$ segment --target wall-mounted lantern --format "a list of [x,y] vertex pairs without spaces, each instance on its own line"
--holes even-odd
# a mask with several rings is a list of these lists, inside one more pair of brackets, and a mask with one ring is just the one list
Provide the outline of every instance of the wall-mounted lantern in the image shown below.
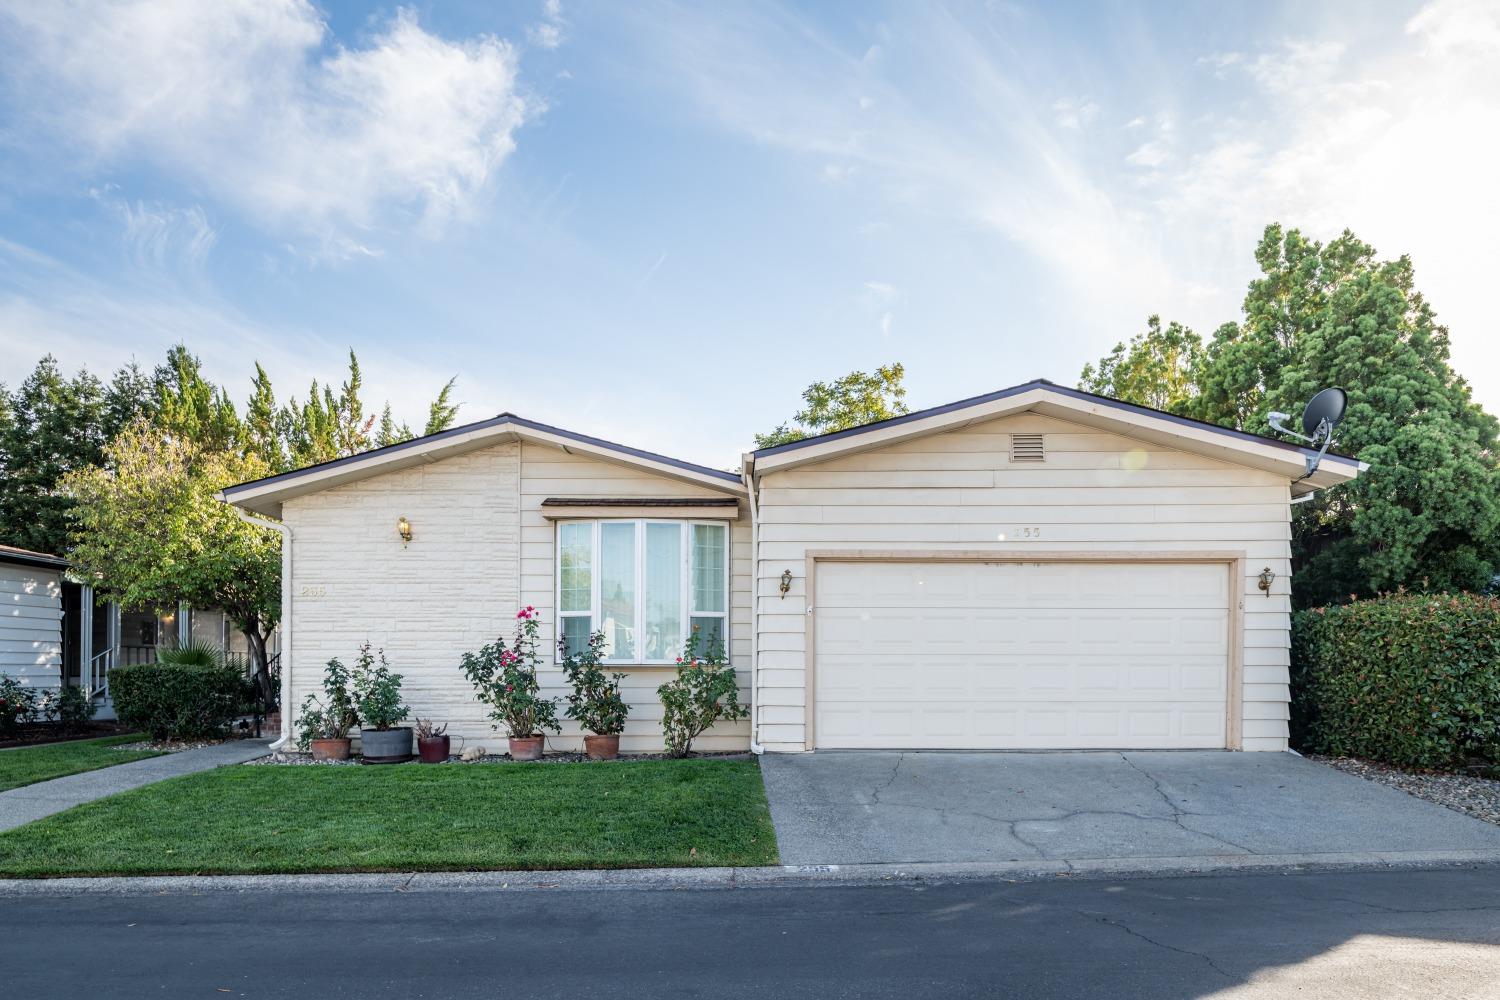
[[411,524],[405,516],[398,517],[397,527],[398,533],[403,543],[403,549],[407,546],[412,538],[412,531]]
[[790,589],[793,577],[790,569],[786,569],[782,574],[780,580],[779,587],[781,599],[785,599]]
[[1271,590],[1272,584],[1276,576],[1270,567],[1265,567],[1258,576],[1258,588],[1269,598]]

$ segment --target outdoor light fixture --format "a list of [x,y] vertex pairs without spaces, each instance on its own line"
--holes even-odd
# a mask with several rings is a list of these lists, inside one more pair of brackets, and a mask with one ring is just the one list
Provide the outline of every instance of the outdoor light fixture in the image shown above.
[[408,520],[404,515],[398,518],[397,528],[398,533],[403,542],[403,549],[412,540],[412,529]]
[[1259,576],[1258,588],[1262,590],[1269,599],[1272,584],[1276,575],[1269,567],[1264,567]]
[[781,576],[779,587],[781,598],[784,599],[789,592],[792,580],[792,573],[790,569],[786,569]]

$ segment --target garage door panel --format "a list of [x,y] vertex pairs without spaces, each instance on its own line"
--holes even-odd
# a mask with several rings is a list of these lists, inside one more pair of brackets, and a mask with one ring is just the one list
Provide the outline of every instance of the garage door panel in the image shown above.
[[1224,746],[1228,633],[1228,574],[1220,564],[833,563],[820,566],[816,610],[817,743],[825,747],[914,748],[1197,747]]

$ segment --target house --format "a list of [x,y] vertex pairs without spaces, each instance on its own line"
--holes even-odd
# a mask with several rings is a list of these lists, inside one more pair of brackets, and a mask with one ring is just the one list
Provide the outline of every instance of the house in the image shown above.
[[61,557],[0,544],[0,596],[5,611],[0,617],[0,674],[9,675],[38,690],[50,690],[65,686],[83,686],[96,703],[96,719],[115,718],[108,688],[108,673],[115,665],[154,662],[158,649],[173,648],[194,639],[222,647],[231,658],[249,663],[245,640],[218,609],[196,609],[185,604],[165,609],[130,609],[96,597],[92,588],[67,578],[68,561]]
[[[1330,453],[1309,473],[1313,453],[1297,446],[1038,381],[904,416],[744,455],[739,472],[715,470],[506,414],[420,439],[225,489],[222,498],[284,531],[283,706],[316,691],[327,659],[349,659],[364,640],[385,648],[415,713],[445,721],[470,743],[498,740],[458,667],[460,655],[512,629],[516,607],[534,605],[553,638],[573,641],[602,628],[633,711],[621,747],[637,751],[660,748],[658,685],[669,678],[688,630],[724,636],[753,717],[746,723],[715,727],[701,748],[800,751],[824,748],[1219,748],[1272,751],[1287,747],[1291,502],[1357,476],[1362,463]],[[542,677],[549,694],[565,691],[554,662]],[[577,747],[580,736],[570,728],[553,747]]]

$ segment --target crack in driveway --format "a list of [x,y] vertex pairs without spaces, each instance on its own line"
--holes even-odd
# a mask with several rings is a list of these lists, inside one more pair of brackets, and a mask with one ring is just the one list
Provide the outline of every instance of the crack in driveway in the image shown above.
[[1258,853],[1242,844],[1236,843],[1220,836],[1186,826],[1183,822],[1184,816],[1202,816],[1206,814],[1195,814],[1181,808],[1164,789],[1159,779],[1132,761],[1124,752],[1119,752],[1120,758],[1129,768],[1148,780],[1156,792],[1172,812],[1171,822],[1185,832],[1204,837],[1248,854]]

